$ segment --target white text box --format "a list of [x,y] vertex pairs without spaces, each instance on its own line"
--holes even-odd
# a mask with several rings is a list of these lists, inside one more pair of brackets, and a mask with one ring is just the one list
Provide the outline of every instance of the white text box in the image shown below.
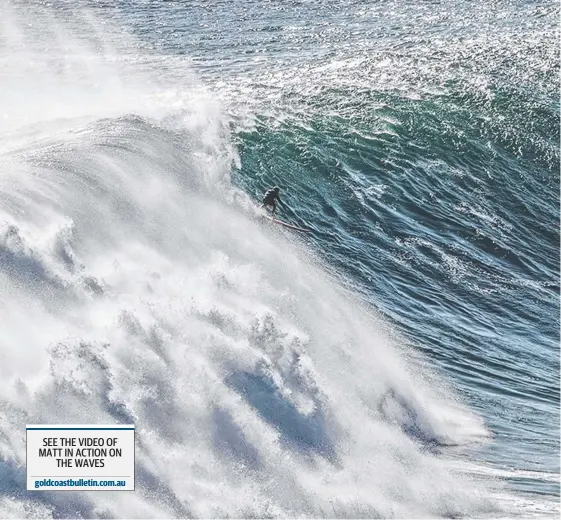
[[28,425],[26,429],[27,439],[27,490],[134,490],[135,439],[135,425]]

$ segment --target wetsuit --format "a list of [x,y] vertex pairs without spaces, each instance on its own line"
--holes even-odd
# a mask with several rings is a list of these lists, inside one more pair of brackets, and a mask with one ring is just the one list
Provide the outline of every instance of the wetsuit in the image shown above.
[[276,206],[277,200],[280,204],[284,204],[280,198],[279,193],[280,192],[273,190],[275,189],[269,189],[265,194],[262,203],[265,206],[272,206],[273,208],[273,214],[276,210]]

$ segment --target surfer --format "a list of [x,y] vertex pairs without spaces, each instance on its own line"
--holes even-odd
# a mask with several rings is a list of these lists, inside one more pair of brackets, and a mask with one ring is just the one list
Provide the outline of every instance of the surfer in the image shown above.
[[263,215],[264,218],[268,219],[274,223],[278,224],[282,226],[295,231],[306,232],[311,232],[311,229],[303,228],[296,226],[286,222],[281,221],[274,217],[275,212],[276,210],[277,202],[286,208],[286,204],[280,199],[280,189],[277,185],[275,187],[268,189],[264,195],[260,209],[266,207],[267,209],[272,208],[272,216],[267,216]]
[[263,198],[261,208],[266,207],[272,207],[272,214],[275,214],[277,202],[286,207],[284,202],[280,198],[279,194],[281,189],[276,185],[275,187],[268,189]]

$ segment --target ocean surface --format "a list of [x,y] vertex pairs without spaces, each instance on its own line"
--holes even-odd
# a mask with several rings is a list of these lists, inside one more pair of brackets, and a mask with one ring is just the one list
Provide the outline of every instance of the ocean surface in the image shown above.
[[[560,232],[559,2],[545,0],[431,1],[363,0],[69,1],[0,0],[0,518],[334,517],[338,518],[515,517],[558,517],[560,486],[559,300]],[[25,424],[136,424],[136,492],[26,492]],[[314,231],[296,234],[261,218],[256,206],[266,188],[281,186],[280,219]]]

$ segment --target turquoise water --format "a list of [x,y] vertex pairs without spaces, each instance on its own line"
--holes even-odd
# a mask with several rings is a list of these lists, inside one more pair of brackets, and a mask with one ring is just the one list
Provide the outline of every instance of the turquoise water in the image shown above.
[[[47,382],[41,368],[14,356],[7,363],[33,398],[4,394],[4,438],[16,433],[22,419],[61,419],[57,411],[40,412],[39,402],[55,398],[79,405],[81,392],[95,396],[94,416],[132,420],[141,431],[143,472],[137,497],[116,502],[79,497],[72,507],[84,516],[119,516],[128,506],[144,516],[475,516],[559,514],[559,7],[555,2],[317,2],[125,2],[84,4],[81,12],[62,2],[36,7],[12,2],[3,29],[3,58],[10,72],[4,104],[4,171],[20,172],[2,185],[3,266],[11,325],[3,349],[30,342],[46,365],[56,366],[61,343],[72,360],[72,377],[53,367]],[[314,232],[303,237],[255,223],[249,202],[277,183],[288,206],[280,218]],[[18,457],[8,454],[13,441],[3,452],[5,511],[18,511],[37,499],[45,515],[72,516],[56,498],[29,499],[18,490]],[[45,299],[56,302],[56,315],[47,319],[49,333],[24,335],[15,323],[26,320],[17,299],[41,308]],[[184,465],[175,473],[158,466],[172,448]],[[139,373],[122,384],[117,376],[130,361]],[[133,360],[146,349],[156,351],[155,359]],[[97,359],[98,345],[109,345],[109,358]]]

